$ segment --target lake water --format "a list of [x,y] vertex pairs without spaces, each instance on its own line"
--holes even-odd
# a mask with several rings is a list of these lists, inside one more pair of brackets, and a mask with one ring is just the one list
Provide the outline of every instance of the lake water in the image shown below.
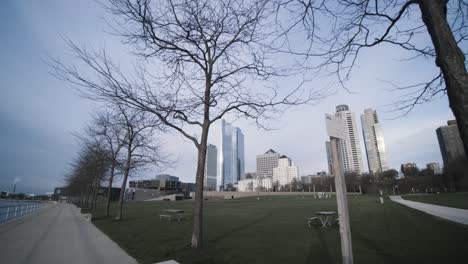
[[46,204],[33,201],[20,201],[4,200],[0,200],[0,223],[2,223],[10,220],[16,218],[22,217],[22,216],[30,213],[33,212],[33,209],[37,209],[42,206]]

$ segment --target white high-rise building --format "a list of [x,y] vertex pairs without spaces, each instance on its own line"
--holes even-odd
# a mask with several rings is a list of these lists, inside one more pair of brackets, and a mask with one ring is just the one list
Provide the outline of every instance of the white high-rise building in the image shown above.
[[205,166],[204,186],[205,190],[213,191],[216,190],[217,186],[217,149],[216,145],[208,144],[207,148]]
[[276,152],[272,149],[269,150],[263,154],[259,155],[257,155],[256,160],[256,176],[259,177],[272,177],[273,175],[273,169],[277,167],[278,165],[278,161],[280,157],[280,154]]
[[294,163],[286,156],[284,155],[279,158],[278,164],[278,167],[274,168],[273,171],[273,181],[274,185],[277,181],[280,186],[283,186],[292,183],[295,178],[300,183],[298,167],[294,165]]
[[380,172],[388,170],[388,166],[387,162],[385,144],[384,142],[382,129],[380,124],[378,118],[376,111],[372,109],[365,109],[363,114],[361,116],[361,120],[367,159],[368,163],[369,171],[371,174]]
[[221,140],[219,150],[219,157],[218,161],[219,165],[219,186],[220,190],[224,190],[227,185],[235,185],[244,178],[245,171],[244,152],[244,136],[239,128],[233,126],[224,120],[222,120],[221,127]]
[[350,172],[354,172],[361,173],[363,168],[362,157],[360,146],[360,141],[355,119],[355,114],[348,109],[350,108],[346,105],[340,105],[336,107],[336,111],[335,116],[345,120],[346,124],[347,132],[347,138],[340,140],[340,148],[339,148],[344,170],[345,173]]

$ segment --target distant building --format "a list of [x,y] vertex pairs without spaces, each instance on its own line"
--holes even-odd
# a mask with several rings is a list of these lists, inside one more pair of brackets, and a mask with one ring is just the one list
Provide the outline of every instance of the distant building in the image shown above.
[[460,136],[458,126],[456,120],[451,120],[447,122],[447,126],[442,126],[436,129],[436,132],[442,157],[443,157],[444,166],[445,166],[452,161],[460,157],[466,157],[466,154],[464,150],[463,143]]
[[164,191],[171,190],[180,190],[180,186],[181,182],[179,181],[177,176],[177,180],[175,180],[167,179],[169,180],[163,179],[143,180],[129,181],[129,186],[130,188],[143,189],[151,189],[166,190]]
[[277,167],[278,165],[278,161],[281,155],[273,150],[274,149],[269,150],[263,154],[259,155],[257,155],[256,160],[256,175],[259,177],[272,177],[273,175],[273,169]]
[[217,184],[217,149],[216,145],[208,144],[207,149],[205,166],[204,187],[205,190],[214,191],[216,190]]
[[264,178],[256,178],[240,180],[238,183],[238,191],[243,192],[267,191],[271,191],[273,187],[273,179],[270,177],[266,177]]
[[416,164],[414,163],[406,163],[401,165],[401,173],[403,173],[405,177],[412,176],[416,175],[419,170]]
[[326,148],[327,160],[328,172],[330,175],[334,175],[333,165],[332,154],[331,142],[330,141],[326,141],[325,144]]
[[340,145],[339,149],[342,160],[343,168],[345,173],[352,172],[361,173],[363,169],[362,156],[360,146],[359,134],[357,128],[354,112],[350,112],[348,105],[337,105],[335,116],[340,118],[344,120],[346,124],[347,131],[347,135],[345,139],[340,140]]
[[314,178],[327,176],[331,176],[323,172],[318,172],[318,173],[314,175],[308,175],[299,177],[301,178],[301,182],[305,184],[311,184]]
[[179,177],[174,176],[167,174],[159,174],[161,175],[157,175],[156,178],[158,180],[177,181],[179,181]]
[[441,174],[442,172],[440,165],[438,162],[431,162],[426,165],[426,168],[433,171],[435,175],[436,174]]
[[237,186],[238,181],[244,179],[245,170],[244,153],[244,136],[239,128],[233,126],[224,120],[222,120],[221,127],[221,138],[218,161],[219,167],[219,174],[218,174],[220,190],[224,190],[228,185]]
[[376,111],[372,109],[365,109],[363,114],[361,116],[361,120],[363,132],[364,142],[368,164],[369,169],[369,173],[373,174],[384,171],[388,170],[387,160],[386,156],[386,152],[382,129]]
[[291,183],[295,179],[299,181],[301,181],[300,180],[298,176],[299,174],[298,167],[294,165],[294,163],[287,156],[283,155],[284,156],[281,156],[278,163],[278,167],[274,168],[273,171],[273,183],[274,183],[278,182],[280,186],[283,186]]

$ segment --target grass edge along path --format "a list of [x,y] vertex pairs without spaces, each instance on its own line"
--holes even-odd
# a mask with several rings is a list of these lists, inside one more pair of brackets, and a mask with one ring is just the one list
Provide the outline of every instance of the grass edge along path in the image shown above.
[[450,207],[462,209],[468,209],[468,192],[458,192],[456,193],[447,193],[433,194],[411,195],[403,195],[402,197],[407,200],[418,202],[427,203],[437,205]]

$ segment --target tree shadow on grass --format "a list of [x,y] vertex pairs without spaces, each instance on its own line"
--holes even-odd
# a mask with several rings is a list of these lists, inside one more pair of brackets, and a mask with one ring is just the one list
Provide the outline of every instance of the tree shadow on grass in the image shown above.
[[236,227],[226,232],[222,233],[215,237],[209,240],[210,243],[216,243],[225,238],[237,232],[247,229],[253,225],[262,222],[266,219],[270,217],[272,214],[272,212],[269,212],[261,217],[254,219],[254,220],[244,224]]
[[316,230],[315,235],[317,233],[320,244],[320,248],[315,247],[315,245],[311,245],[308,256],[307,257],[305,263],[321,262],[322,263],[333,263],[334,259],[332,255],[331,249],[327,246],[327,242],[325,239],[325,232],[330,231],[328,230],[317,227]]
[[383,261],[379,263],[401,263],[401,259],[398,258],[393,255],[389,254],[387,250],[374,241],[372,241],[365,237],[365,236],[358,232],[354,232],[353,235],[353,240],[358,241],[364,245],[366,247],[375,252],[380,256],[381,256],[380,261]]

